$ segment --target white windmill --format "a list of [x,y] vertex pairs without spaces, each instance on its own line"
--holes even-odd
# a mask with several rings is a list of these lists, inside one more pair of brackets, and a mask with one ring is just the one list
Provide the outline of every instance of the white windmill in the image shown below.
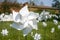
[[29,14],[28,7],[27,5],[25,6],[18,12],[15,12],[13,9],[13,19],[14,23],[10,25],[12,26],[12,27],[18,30],[23,30],[23,35],[25,36],[29,33],[30,33],[32,29],[36,29],[37,30],[38,29],[37,24],[36,17],[37,19],[36,14],[32,13],[34,14],[30,13]]

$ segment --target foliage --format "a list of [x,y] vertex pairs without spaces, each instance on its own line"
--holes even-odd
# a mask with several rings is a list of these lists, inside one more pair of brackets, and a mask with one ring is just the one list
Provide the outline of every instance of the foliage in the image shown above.
[[55,7],[60,9],[60,4],[59,0],[53,0],[54,4],[53,2],[52,7]]
[[6,0],[2,2],[1,7],[1,12],[4,13],[8,12],[9,14],[11,12],[10,8],[13,7],[19,8],[20,6],[20,4],[15,2],[11,3],[13,2],[8,2],[8,0]]

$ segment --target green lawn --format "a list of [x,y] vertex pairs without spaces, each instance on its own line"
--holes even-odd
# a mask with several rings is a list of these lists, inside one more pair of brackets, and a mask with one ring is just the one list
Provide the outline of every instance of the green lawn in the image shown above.
[[[0,40],[33,40],[33,39],[30,34],[30,33],[25,37],[23,37],[23,35],[22,31],[19,31],[11,27],[10,28],[10,24],[12,24],[12,22],[0,22]],[[43,27],[42,22],[39,22],[38,25],[38,30],[36,31],[37,30],[32,30],[34,33],[35,35],[36,32],[41,34],[41,40],[60,40],[60,28],[59,30],[57,26],[59,25],[55,25],[52,21],[49,21],[45,23],[49,24],[46,26],[48,27]],[[3,28],[4,30],[6,28],[9,32],[7,36],[2,36],[1,32]],[[50,32],[52,27],[56,28],[55,29],[55,32],[53,33]],[[60,26],[60,21],[59,24]]]

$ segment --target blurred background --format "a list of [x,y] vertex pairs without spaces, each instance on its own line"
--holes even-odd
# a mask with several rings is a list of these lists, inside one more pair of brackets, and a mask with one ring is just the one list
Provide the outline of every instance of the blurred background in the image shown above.
[[0,0],[0,14],[3,13],[7,13],[5,12],[11,13],[11,12],[10,8],[14,8],[13,7],[17,8],[17,10],[20,10],[22,8],[23,4],[27,2],[27,3],[29,7],[30,12],[31,11],[40,12],[43,10],[46,10],[52,13],[52,14],[55,13],[53,14],[58,13],[60,12],[60,1],[58,0]]

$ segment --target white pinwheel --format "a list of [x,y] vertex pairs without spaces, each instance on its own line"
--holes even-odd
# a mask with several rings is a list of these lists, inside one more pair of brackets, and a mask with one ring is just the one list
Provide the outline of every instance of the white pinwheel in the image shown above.
[[45,22],[49,17],[50,19],[50,14],[49,13],[51,12],[48,12],[44,10],[43,10],[39,16],[38,20],[40,21],[44,20]]
[[23,26],[21,25],[22,23],[20,18],[21,18],[19,14],[17,13],[19,12],[15,12],[13,9],[12,13],[13,11],[13,19],[14,23],[9,26],[13,26],[11,27],[16,28],[18,30],[22,30],[24,28],[20,26]]
[[37,27],[37,19],[36,21],[37,15],[33,13],[33,14],[28,11],[28,6],[27,5],[25,6],[18,12],[15,12],[13,9],[13,20],[14,22],[11,26],[16,29],[19,30],[23,30],[23,35],[25,36],[29,33],[30,33],[32,29],[37,29],[35,30],[39,29]]

